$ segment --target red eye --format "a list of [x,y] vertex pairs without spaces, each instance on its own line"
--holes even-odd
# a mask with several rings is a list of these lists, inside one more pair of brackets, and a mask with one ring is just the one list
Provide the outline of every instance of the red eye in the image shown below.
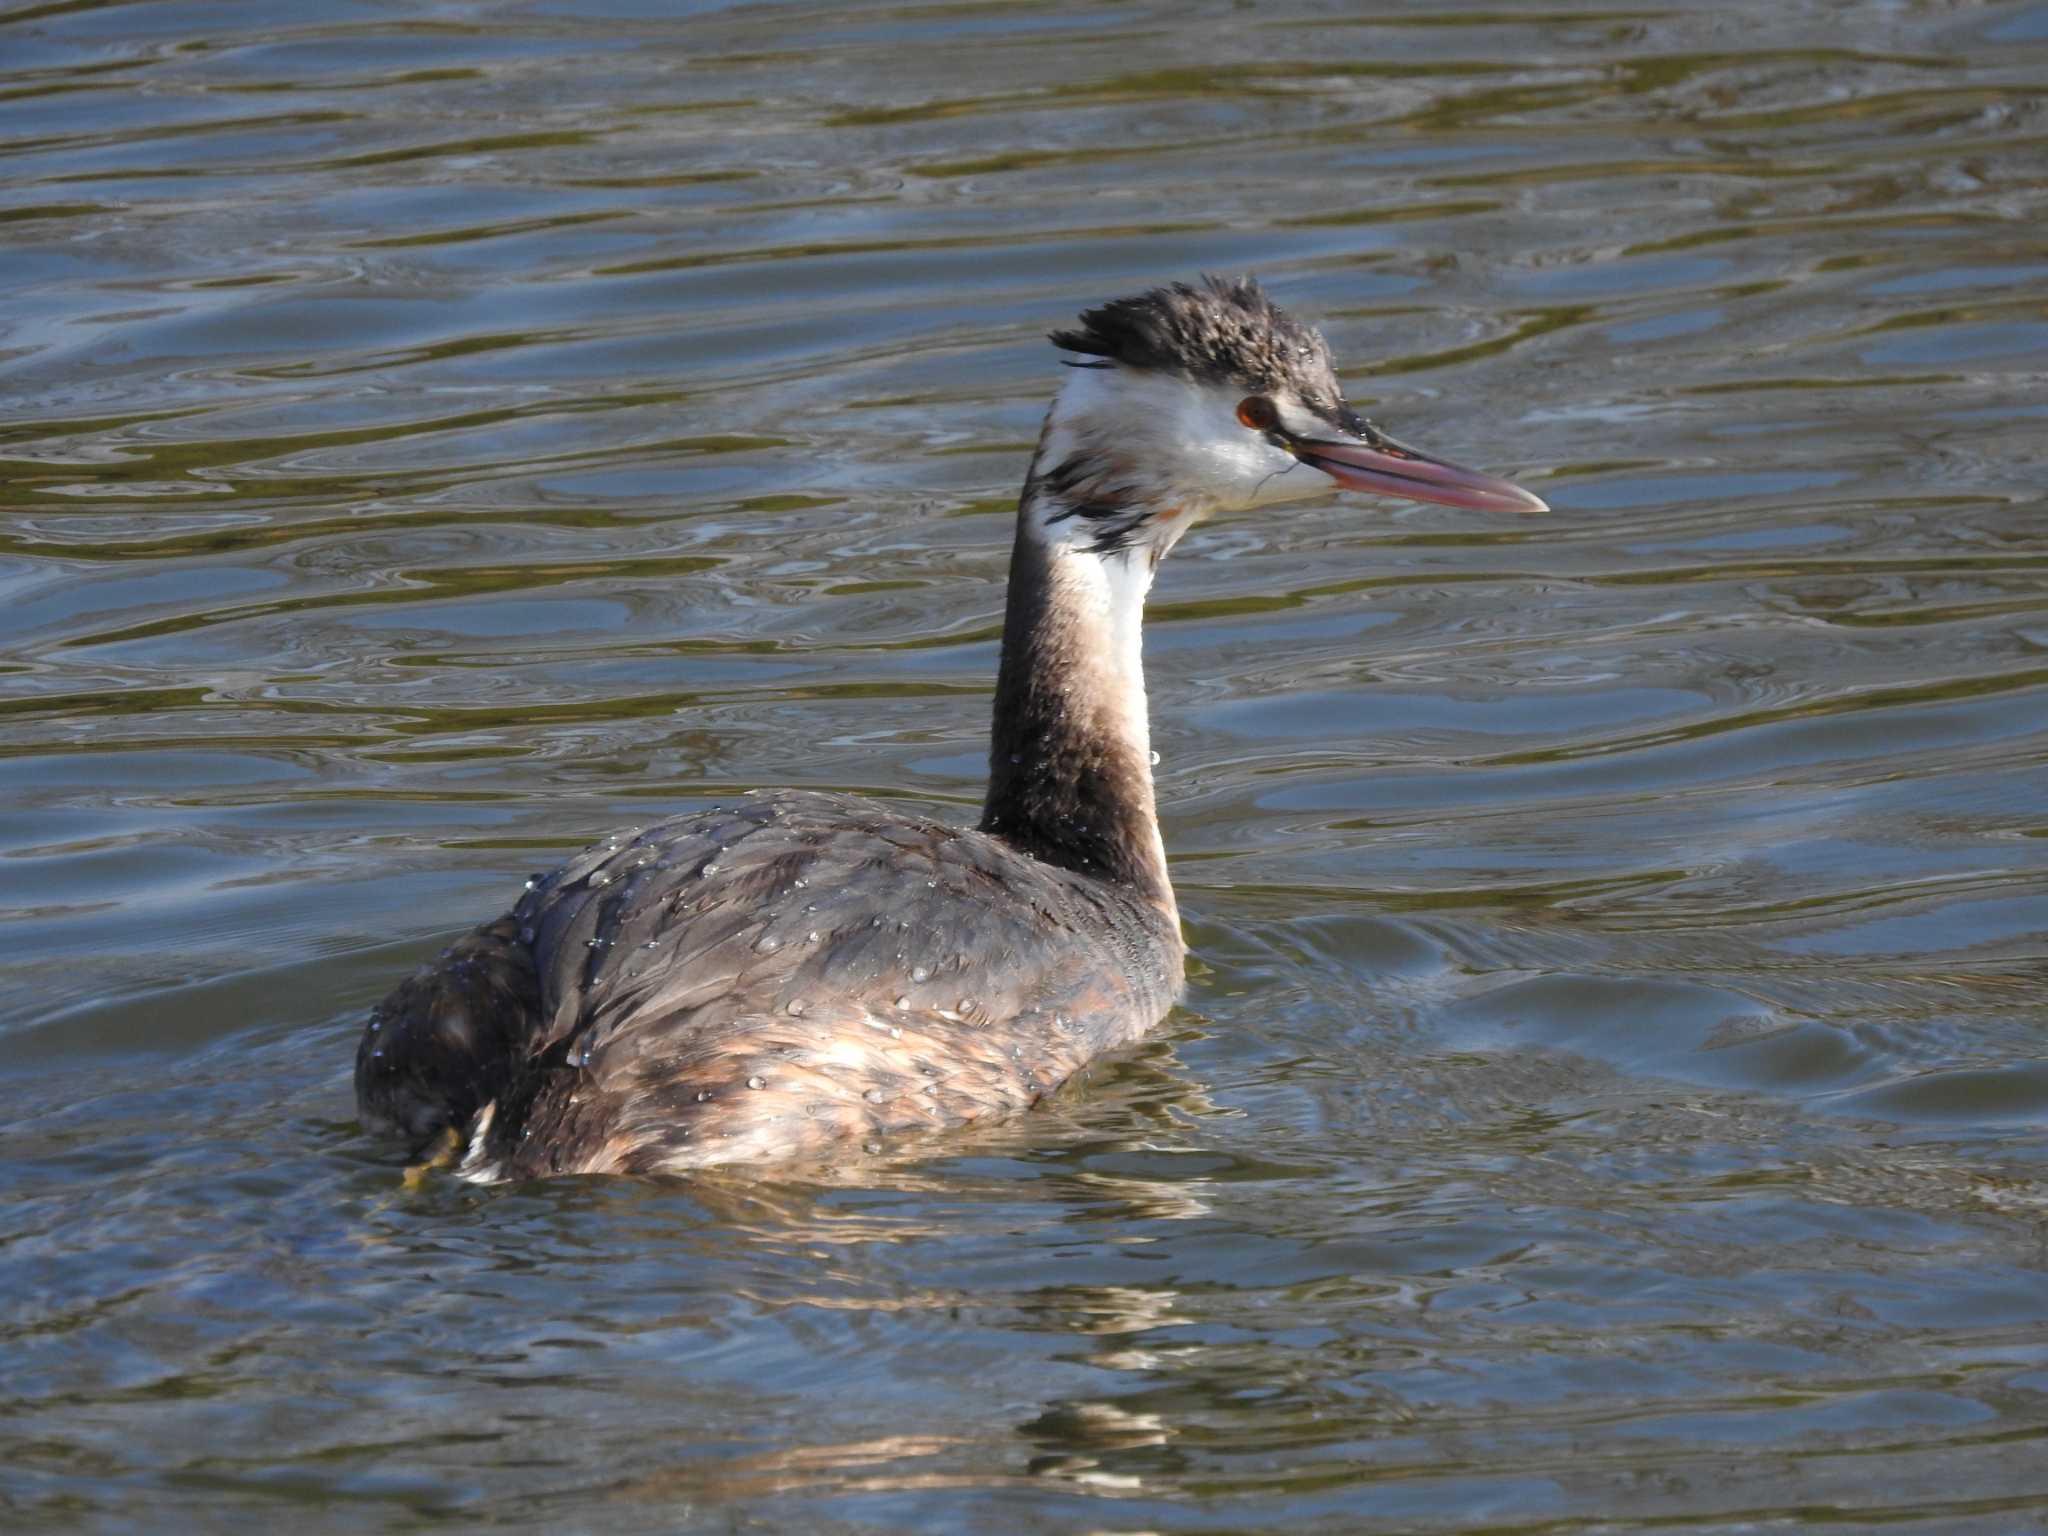
[[1240,423],[1250,429],[1263,432],[1274,430],[1278,425],[1278,412],[1272,401],[1266,397],[1253,395],[1241,400],[1236,409],[1236,416]]

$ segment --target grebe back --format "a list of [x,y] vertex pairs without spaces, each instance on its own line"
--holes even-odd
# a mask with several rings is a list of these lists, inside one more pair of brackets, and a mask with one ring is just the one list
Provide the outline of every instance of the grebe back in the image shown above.
[[460,1169],[477,1180],[583,1172],[666,1172],[820,1152],[835,1140],[951,1125],[1030,1105],[1099,1053],[1137,1039],[1166,1013],[1182,985],[1184,948],[1155,811],[1140,645],[1141,610],[1159,560],[1201,518],[1344,487],[1489,511],[1542,511],[1543,502],[1510,483],[1434,459],[1394,442],[1345,406],[1323,337],[1276,308],[1253,282],[1205,279],[1106,304],[1051,340],[1079,357],[1050,408],[1022,493],[1011,562],[984,815],[972,831],[849,796],[776,791],[618,835],[532,882],[511,912],[470,932],[404,982],[372,1014],[357,1053],[355,1084],[363,1123],[428,1146],[466,1143]]

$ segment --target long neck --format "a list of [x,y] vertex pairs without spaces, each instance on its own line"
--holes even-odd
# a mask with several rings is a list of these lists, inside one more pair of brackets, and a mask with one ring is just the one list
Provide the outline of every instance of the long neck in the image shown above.
[[1098,553],[1081,542],[1084,517],[1064,516],[1058,491],[1035,473],[1025,489],[1011,565],[992,733],[990,780],[981,827],[1044,862],[1128,885],[1171,911],[1175,908],[1156,818],[1139,628],[1153,561],[1142,547]]

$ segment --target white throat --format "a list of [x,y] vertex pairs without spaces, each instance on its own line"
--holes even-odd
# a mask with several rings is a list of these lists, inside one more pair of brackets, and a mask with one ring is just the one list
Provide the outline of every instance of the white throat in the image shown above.
[[1104,728],[1112,729],[1130,743],[1139,762],[1150,767],[1149,718],[1142,663],[1142,623],[1145,602],[1153,581],[1153,562],[1141,548],[1101,555],[1063,541],[1051,547],[1049,599],[1062,618],[1078,685]]
[[1036,855],[1082,872],[1105,874],[1143,890],[1171,916],[1175,909],[1156,817],[1141,640],[1143,611],[1157,563],[1190,526],[1208,514],[1318,492],[1328,481],[1239,417],[1240,395],[1223,385],[1119,366],[1076,368],[1049,411],[1021,505],[1006,619],[983,829],[1011,839]]

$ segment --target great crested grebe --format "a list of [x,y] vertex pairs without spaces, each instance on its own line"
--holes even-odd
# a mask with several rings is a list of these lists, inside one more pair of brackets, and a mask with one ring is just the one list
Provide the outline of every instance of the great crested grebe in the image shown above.
[[460,1171],[478,1180],[587,1172],[659,1173],[826,1151],[832,1141],[958,1124],[1031,1105],[1100,1053],[1136,1040],[1165,1014],[1182,986],[1184,946],[1156,817],[1140,646],[1142,606],[1160,558],[1204,516],[1346,488],[1485,511],[1544,511],[1544,502],[1511,483],[1433,459],[1390,440],[1345,405],[1324,338],[1276,308],[1254,282],[1207,279],[1108,303],[1050,339],[1080,358],[1050,407],[1022,493],[1011,562],[984,813],[973,831],[846,795],[775,791],[615,836],[533,882],[509,913],[463,936],[375,1009],[357,1053],[355,1083],[363,1123],[426,1146],[467,1144]]

